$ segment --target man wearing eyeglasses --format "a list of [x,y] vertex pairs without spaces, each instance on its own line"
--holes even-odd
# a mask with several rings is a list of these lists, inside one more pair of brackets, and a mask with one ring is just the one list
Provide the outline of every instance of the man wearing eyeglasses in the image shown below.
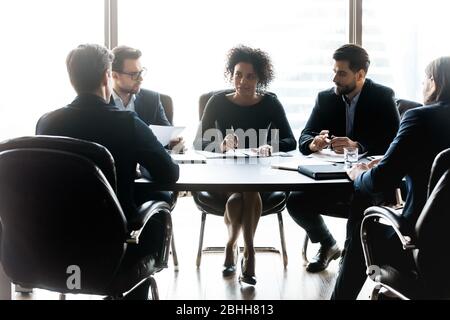
[[[112,65],[113,91],[111,101],[120,109],[136,112],[140,119],[144,121],[147,125],[152,125],[171,126],[165,112],[158,92],[140,88],[147,69],[141,66],[140,58],[142,54],[140,50],[125,46],[118,46],[112,50],[115,57]],[[184,141],[182,137],[174,138],[169,144],[168,148],[175,151],[184,151]]]
[[[147,70],[141,65],[140,58],[142,55],[141,51],[127,46],[118,46],[112,50],[114,57],[112,65],[112,69],[113,89],[110,103],[122,110],[131,111],[135,112],[142,121],[149,125],[172,126],[167,117],[160,99],[160,93],[145,89],[141,89],[142,82]],[[138,200],[143,199],[151,199],[165,201],[173,208],[177,199],[177,193],[169,191],[150,191],[143,188],[135,188],[135,196]],[[184,141],[181,136],[170,141],[166,147],[176,152],[182,152],[184,149]],[[138,176],[142,175],[148,178],[152,178],[149,173],[144,167],[140,166]]]

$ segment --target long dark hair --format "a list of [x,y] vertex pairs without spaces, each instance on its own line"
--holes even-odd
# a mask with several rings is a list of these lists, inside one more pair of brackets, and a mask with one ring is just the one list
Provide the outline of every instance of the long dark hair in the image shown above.
[[450,101],[450,56],[445,56],[436,59],[429,63],[425,70],[426,76],[433,79],[435,85],[435,89],[433,93],[425,98],[424,104],[431,104],[440,101]]

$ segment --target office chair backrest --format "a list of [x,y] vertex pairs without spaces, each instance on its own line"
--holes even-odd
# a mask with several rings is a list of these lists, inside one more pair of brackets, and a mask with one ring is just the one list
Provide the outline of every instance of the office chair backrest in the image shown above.
[[416,224],[416,233],[418,249],[415,253],[415,261],[426,289],[438,298],[450,298],[450,278],[446,276],[444,269],[450,264],[450,255],[447,248],[450,246],[450,237],[447,236],[450,229],[450,216],[449,212],[450,204],[450,149],[446,149],[437,155],[433,163],[429,183],[429,194],[428,199],[420,215]]
[[435,186],[442,176],[446,170],[450,168],[450,148],[440,152],[435,158],[432,165],[428,188],[428,196],[429,196],[435,187]]
[[173,124],[173,112],[174,114],[173,107],[173,102],[172,98],[168,95],[162,94],[160,92],[160,99],[164,109],[166,116],[172,126]]
[[397,99],[396,102],[397,108],[401,119],[406,112],[406,111],[422,106],[422,104],[412,101],[404,99]]
[[450,169],[447,169],[436,184],[427,201],[416,224],[416,233],[418,250],[415,251],[414,257],[422,281],[427,291],[432,294],[434,298],[450,298],[450,277],[446,274],[450,260],[450,253],[448,248],[450,247],[450,238],[448,234],[450,227]]
[[[100,294],[107,289],[118,268],[126,248],[124,242],[127,235],[126,221],[115,193],[100,169],[87,157],[69,152],[42,148],[39,139],[36,144],[41,147],[33,148],[31,141],[27,148],[18,148],[0,152],[0,217],[2,228],[0,253],[4,270],[13,282],[29,287],[48,289],[61,292],[92,293]],[[81,290],[67,286],[78,282],[69,280],[70,275],[79,275]],[[77,148],[82,143],[88,148],[96,149],[98,145],[84,142],[74,139],[73,144]]]
[[99,144],[92,142],[87,143],[83,140],[65,137],[49,136],[41,135],[37,136],[21,137],[4,141],[0,143],[0,152],[6,150],[30,148],[45,149],[49,149],[70,152],[83,156],[91,160],[102,172],[105,176],[115,192],[117,183],[116,178],[116,173],[114,160],[110,152],[104,147]]
[[213,96],[220,93],[224,93],[223,92],[227,94],[235,91],[233,90],[235,89],[223,89],[225,90],[220,90],[212,91],[202,94],[199,99],[199,120],[201,120],[207,103],[210,99]]
[[[217,94],[223,93],[227,94],[236,91],[233,89],[226,89],[222,90],[212,91],[202,94],[199,99],[199,120],[201,120],[207,103],[211,98],[213,96]],[[264,92],[267,94],[275,96],[277,95],[271,92]]]

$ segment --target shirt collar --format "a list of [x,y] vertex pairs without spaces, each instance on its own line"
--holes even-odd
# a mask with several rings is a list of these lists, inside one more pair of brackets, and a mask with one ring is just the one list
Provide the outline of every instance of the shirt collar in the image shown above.
[[356,105],[359,99],[361,92],[361,91],[356,95],[355,95],[350,101],[346,95],[342,95],[342,98],[344,102],[347,106],[352,106]]
[[127,106],[124,106],[124,104],[120,96],[116,93],[114,89],[112,91],[112,95],[116,106],[120,109],[123,110],[127,110],[134,109],[134,101],[136,100],[136,96],[134,93],[131,97],[129,102]]

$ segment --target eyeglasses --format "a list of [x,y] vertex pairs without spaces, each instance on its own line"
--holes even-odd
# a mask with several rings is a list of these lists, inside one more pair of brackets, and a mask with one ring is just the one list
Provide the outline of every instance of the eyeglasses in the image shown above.
[[147,70],[144,66],[144,68],[138,72],[131,72],[115,71],[116,72],[122,74],[128,75],[133,80],[138,80],[140,78],[145,76],[147,72]]

